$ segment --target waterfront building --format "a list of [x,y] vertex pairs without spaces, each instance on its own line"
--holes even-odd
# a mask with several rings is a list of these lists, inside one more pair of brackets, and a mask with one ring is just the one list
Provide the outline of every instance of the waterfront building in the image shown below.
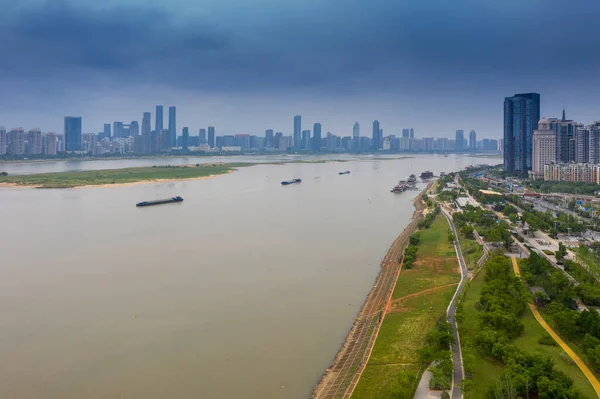
[[381,149],[382,143],[382,138],[381,136],[382,132],[380,128],[380,124],[378,120],[374,120],[373,122],[372,141],[372,145],[371,149],[376,151],[380,149]]
[[303,130],[302,133],[302,149],[305,150],[309,150],[310,148],[311,135],[311,131],[309,130]]
[[169,147],[176,147],[177,145],[176,121],[176,107],[174,106],[169,106],[169,119],[168,123],[169,123],[168,127],[169,133]]
[[406,128],[403,128],[402,131],[402,137],[410,138],[410,129]]
[[352,149],[356,151],[358,151],[360,147],[360,126],[358,122],[356,122],[353,126],[352,145]]
[[111,127],[110,123],[104,123],[103,132],[104,137],[111,138]]
[[45,150],[45,154],[48,155],[56,155],[57,153],[57,137],[56,133],[52,132],[48,132],[45,137],[45,143],[46,141]]
[[476,134],[475,130],[471,130],[469,136],[469,148],[471,151],[475,151],[477,148],[477,143]]
[[5,155],[6,155],[7,149],[7,136],[6,129],[2,126],[0,126],[0,156]]
[[459,152],[464,151],[464,130],[456,130],[455,141],[455,151]]
[[274,136],[274,132],[273,129],[268,129],[266,130],[265,131],[265,144],[267,148],[271,148],[275,146]]
[[202,128],[200,129],[199,130],[199,144],[203,144],[207,143],[207,140],[206,129]]
[[42,134],[40,129],[36,128],[37,129],[30,129],[27,135],[27,141],[28,149],[27,153],[31,155],[37,155],[42,154]]
[[186,152],[189,151],[189,128],[187,127],[183,127],[182,132],[182,151]]
[[556,137],[553,131],[550,127],[550,123],[547,119],[543,118],[538,123],[538,129],[535,130],[533,134],[532,151],[532,169],[530,173],[530,178],[544,178],[544,166],[556,162]]
[[23,155],[25,152],[25,133],[23,128],[13,128],[7,135],[7,154],[14,155]]
[[335,136],[330,132],[328,132],[327,135],[327,146],[326,144],[327,151],[332,152],[334,152],[337,148],[337,143],[336,136]]
[[320,151],[321,145],[321,124],[319,123],[315,123],[313,127],[313,143],[312,141],[313,147],[311,148],[315,151]]
[[294,126],[293,135],[294,147],[297,151],[298,150],[302,148],[302,140],[301,119],[301,115],[297,115],[293,117]]
[[129,126],[129,136],[133,136],[135,137],[139,135],[140,133],[139,121],[132,121]]
[[537,93],[526,93],[524,94],[517,94],[511,97],[506,97],[504,101],[504,170],[509,173],[523,174],[528,172],[532,167],[532,147],[533,131],[538,128],[537,123],[540,119],[540,95]]
[[122,122],[117,121],[113,122],[113,130],[114,138],[122,138],[124,135],[124,126],[123,122]]
[[157,133],[157,135],[161,134],[163,130],[163,115],[164,117],[163,105],[157,105],[156,107],[155,122],[155,130]]
[[215,129],[213,126],[209,126],[208,129],[208,143],[211,148],[214,148],[215,146]]
[[239,146],[243,152],[250,148],[250,138],[249,134],[236,134],[234,137],[234,146]]
[[64,122],[65,151],[70,152],[77,151],[81,150],[82,121],[82,117],[65,117]]
[[410,139],[415,138],[414,133],[414,129],[412,128],[410,128],[409,133],[409,137],[412,138]]

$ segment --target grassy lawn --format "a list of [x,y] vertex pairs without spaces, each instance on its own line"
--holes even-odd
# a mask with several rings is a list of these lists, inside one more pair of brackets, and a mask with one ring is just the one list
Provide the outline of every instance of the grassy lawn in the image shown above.
[[66,172],[40,174],[7,176],[0,176],[0,183],[11,183],[26,186],[38,186],[46,188],[65,188],[90,185],[119,184],[161,179],[179,179],[194,178],[227,173],[235,168],[250,165],[241,163],[231,163],[227,164],[203,164],[184,166],[168,166],[144,167],[116,169],[88,171]]
[[[397,393],[398,385],[410,388],[401,397],[411,398],[425,367],[419,363],[417,350],[425,346],[426,333],[434,328],[439,319],[445,317],[447,307],[456,289],[456,285],[460,280],[460,274],[453,246],[447,239],[448,224],[444,216],[439,216],[430,228],[422,231],[417,257],[412,269],[402,271],[394,291],[392,304],[384,320],[368,364],[351,398],[367,399],[391,398],[393,391]],[[406,296],[436,287],[440,289],[428,291],[418,295]]]
[[469,284],[465,290],[465,294],[461,302],[462,306],[462,321],[459,325],[459,330],[465,373],[471,373],[470,389],[464,398],[472,398],[477,399],[486,397],[487,392],[491,385],[495,384],[497,376],[502,372],[502,368],[501,364],[495,361],[482,357],[475,346],[475,335],[479,311],[476,308],[476,304],[479,300],[481,292],[484,282],[483,277],[484,273],[479,273]]
[[575,252],[579,258],[589,266],[591,270],[595,271],[596,273],[600,273],[600,266],[599,268],[600,261],[598,258],[591,250],[584,246],[580,246]]
[[482,257],[483,253],[483,249],[481,245],[479,245],[475,239],[469,239],[461,233],[459,231],[459,240],[462,253],[467,266],[468,270],[474,270],[477,265],[477,261]]
[[460,273],[453,245],[447,239],[448,225],[446,219],[442,216],[438,216],[430,228],[420,232],[420,243],[418,247],[417,257],[412,269],[404,269],[402,270],[392,296],[394,299],[398,298],[432,288],[459,282],[460,280]]
[[[524,334],[513,342],[515,346],[525,351],[545,356],[551,357],[555,364],[557,370],[561,371],[573,379],[575,385],[586,397],[591,398],[596,396],[592,386],[577,366],[573,363],[559,346],[551,346],[539,344],[539,338],[549,335],[547,333],[534,317],[528,307],[525,313],[521,320],[525,326],[525,330]],[[577,349],[570,342],[569,344],[573,350]]]

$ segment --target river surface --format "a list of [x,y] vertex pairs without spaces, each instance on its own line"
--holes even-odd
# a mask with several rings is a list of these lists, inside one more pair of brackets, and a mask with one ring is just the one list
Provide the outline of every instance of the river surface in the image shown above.
[[[256,165],[210,179],[110,188],[46,189],[0,188],[0,259],[0,398],[24,399],[117,398],[306,398],[338,350],[375,279],[386,250],[411,219],[416,191],[393,195],[388,189],[411,173],[453,171],[470,164],[499,163],[499,159],[460,156],[422,155],[385,161],[374,157],[351,158],[345,163],[297,163],[282,165]],[[15,164],[2,166],[11,173],[36,173],[48,171],[120,167],[156,164],[156,159]],[[136,201],[182,195],[184,203],[137,209]],[[300,177],[303,183],[282,187],[279,181]],[[168,164],[195,162],[193,158],[170,158]],[[341,170],[351,170],[350,175],[337,175]]]

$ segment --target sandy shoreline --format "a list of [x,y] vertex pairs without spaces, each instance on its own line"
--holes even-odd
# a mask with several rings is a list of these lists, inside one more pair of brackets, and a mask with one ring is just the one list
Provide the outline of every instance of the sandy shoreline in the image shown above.
[[156,184],[174,182],[188,181],[210,179],[214,178],[218,176],[233,172],[233,169],[224,173],[204,176],[186,178],[160,179],[150,179],[124,183],[115,183],[82,185],[70,187],[46,187],[42,185],[25,185],[14,183],[0,182],[0,188],[26,188],[31,189],[35,188],[40,189],[69,189],[92,188],[111,188],[128,187],[137,185],[152,184]]

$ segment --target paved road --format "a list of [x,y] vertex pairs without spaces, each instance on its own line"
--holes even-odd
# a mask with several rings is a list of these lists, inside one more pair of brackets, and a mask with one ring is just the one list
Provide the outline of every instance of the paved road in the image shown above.
[[462,399],[462,381],[464,378],[464,373],[462,360],[462,356],[459,338],[455,317],[457,301],[464,289],[467,279],[467,268],[461,252],[457,233],[451,217],[442,208],[442,210],[448,221],[453,233],[456,238],[454,244],[456,250],[457,256],[461,271],[461,281],[449,306],[447,318],[452,328],[454,341],[451,347],[453,359],[453,377],[454,383],[451,395],[451,399]]

